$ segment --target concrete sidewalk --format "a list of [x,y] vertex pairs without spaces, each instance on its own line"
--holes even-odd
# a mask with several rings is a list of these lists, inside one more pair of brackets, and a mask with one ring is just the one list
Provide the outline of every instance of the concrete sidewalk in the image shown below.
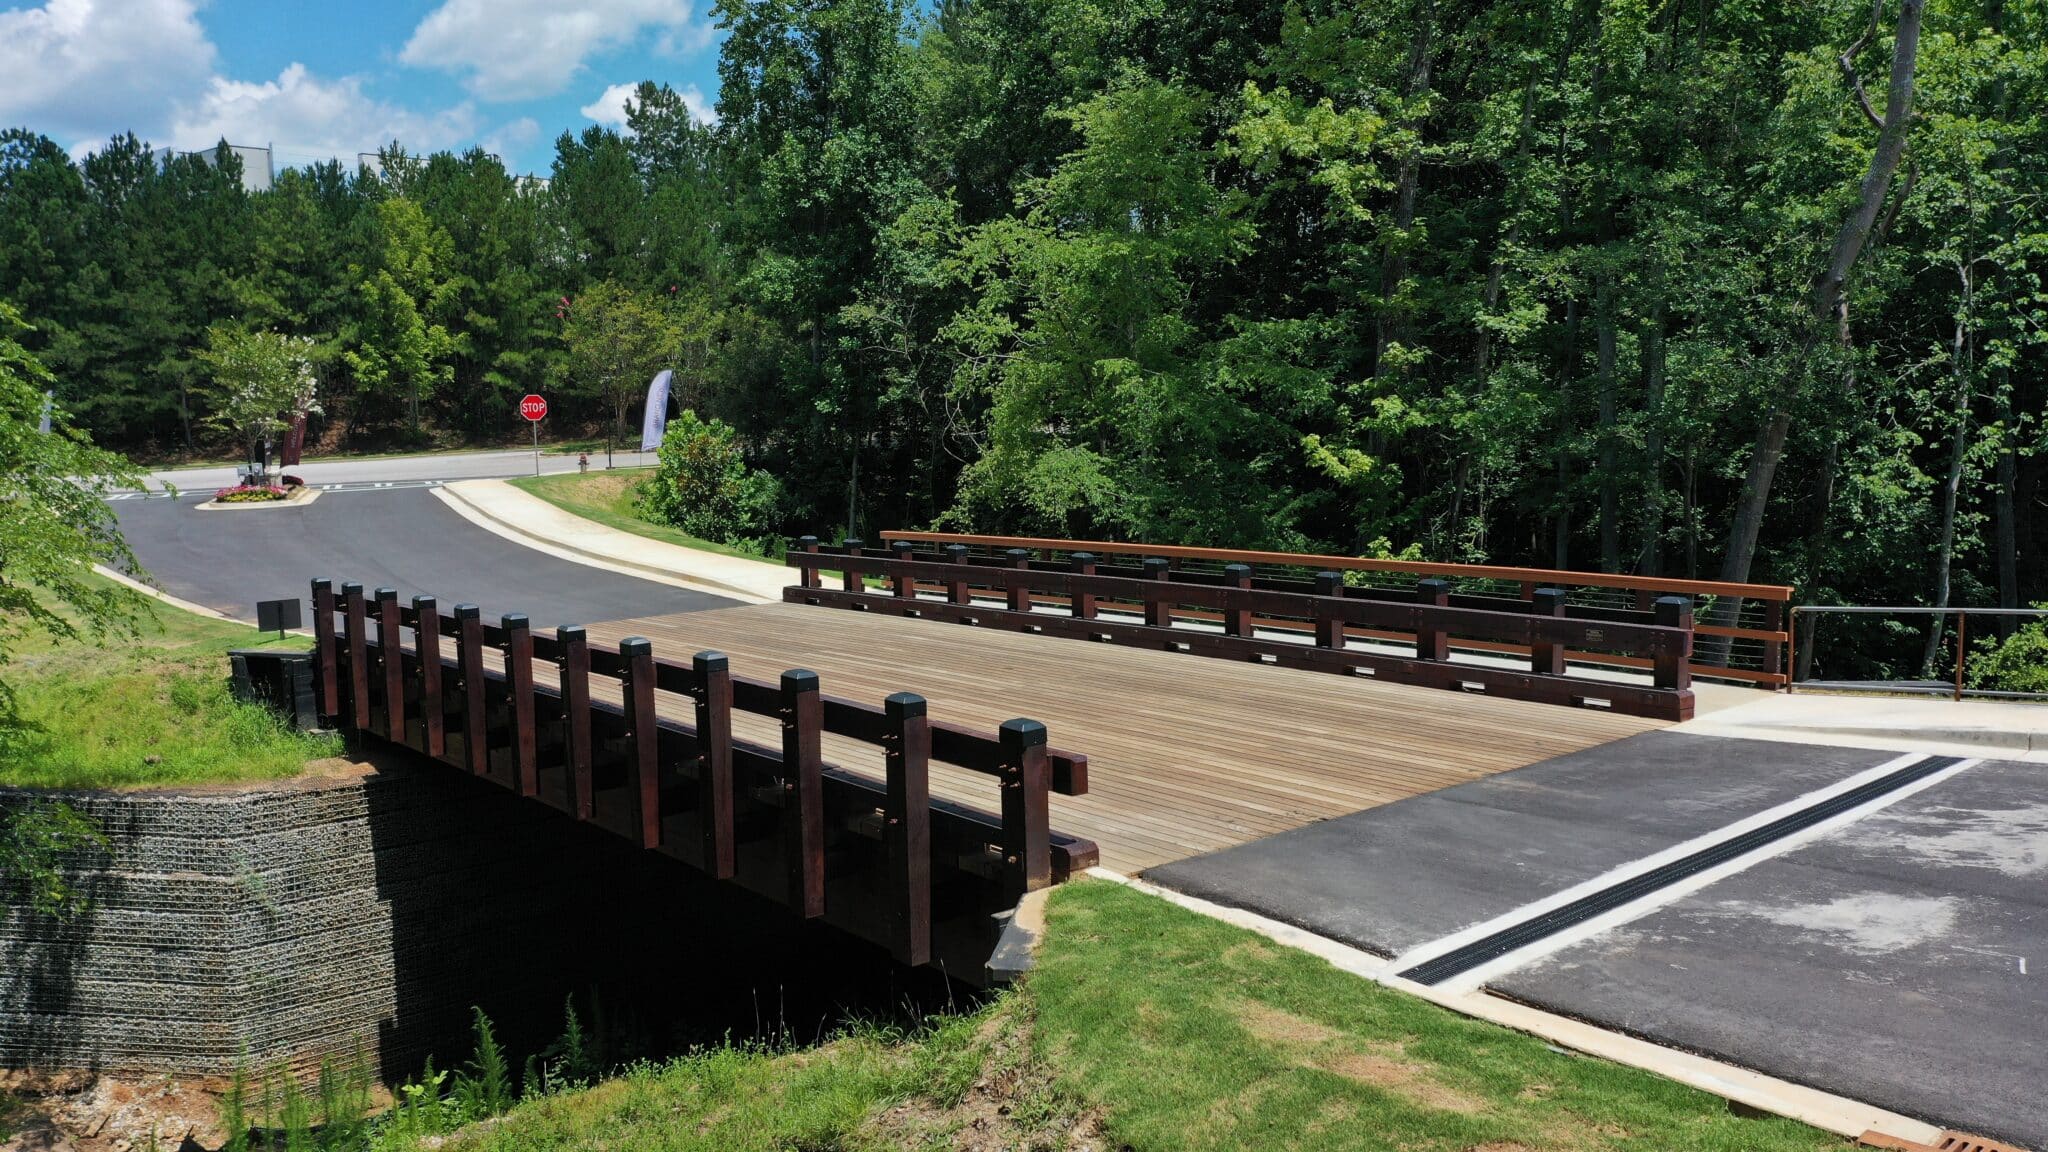
[[748,603],[780,602],[783,588],[794,581],[795,573],[784,566],[675,545],[615,529],[566,511],[498,479],[476,479],[435,488],[435,494],[466,519],[498,535],[558,557],[604,569],[708,591]]
[[1964,701],[1809,693],[1751,693],[1747,701],[1704,714],[1670,730],[1679,733],[1899,751],[1974,753],[2020,762],[2048,763],[2048,704],[1971,700]]

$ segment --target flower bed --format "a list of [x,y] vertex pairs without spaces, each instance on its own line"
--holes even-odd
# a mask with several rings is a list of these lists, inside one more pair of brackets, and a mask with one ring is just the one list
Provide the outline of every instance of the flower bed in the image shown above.
[[267,485],[242,485],[220,489],[215,492],[213,499],[215,503],[251,503],[283,500],[288,498],[288,492],[282,487]]

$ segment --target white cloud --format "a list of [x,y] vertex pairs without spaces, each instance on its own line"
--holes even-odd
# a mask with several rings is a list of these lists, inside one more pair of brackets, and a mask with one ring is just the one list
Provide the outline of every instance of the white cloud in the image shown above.
[[99,143],[116,131],[132,130],[152,138],[165,127],[162,112],[168,102],[206,82],[217,55],[198,20],[194,0],[49,0],[43,6],[0,10],[0,123],[27,126],[60,140]]
[[573,5],[555,0],[447,0],[418,24],[399,57],[405,64],[465,74],[470,91],[486,100],[512,100],[552,94],[567,86],[590,56],[629,45],[648,29],[654,31],[663,45],[687,45],[706,38],[691,23],[691,0],[587,0]]
[[[608,86],[595,101],[579,109],[580,114],[600,124],[609,125],[620,131],[626,131],[627,123],[625,104],[638,88],[637,83],[621,83]],[[714,106],[696,85],[688,85],[678,92],[691,119],[702,126],[716,123],[718,119]]]
[[485,150],[501,158],[510,170],[516,164],[519,155],[539,138],[541,129],[537,120],[529,116],[519,118],[501,125],[484,136],[480,142]]
[[180,148],[201,148],[224,137],[234,143],[256,145],[271,144],[281,153],[279,167],[306,159],[339,156],[352,162],[357,153],[373,151],[395,139],[414,152],[457,146],[476,138],[477,126],[474,110],[467,102],[425,115],[368,97],[358,76],[323,81],[295,61],[273,80],[258,83],[213,76],[198,97],[178,103],[171,124],[172,141]]

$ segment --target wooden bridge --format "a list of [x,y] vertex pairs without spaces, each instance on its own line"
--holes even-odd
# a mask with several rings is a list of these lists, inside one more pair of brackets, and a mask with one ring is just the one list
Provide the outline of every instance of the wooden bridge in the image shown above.
[[[787,557],[799,574],[784,603],[602,622],[540,635],[519,615],[487,624],[473,607],[313,581],[318,711],[354,735],[402,747],[515,791],[889,949],[899,959],[977,978],[993,946],[1000,916],[1025,893],[1099,864],[1129,873],[1582,749],[1690,714],[1688,606],[1655,603],[1647,613],[1572,604],[1543,590],[1506,608],[1425,584],[1405,599],[1325,578],[1100,563],[1095,557],[920,552],[907,540],[878,555],[856,542],[830,550],[807,538]],[[1564,662],[1596,650],[1640,658],[1648,673],[1628,682],[1565,676]],[[1452,662],[1450,648],[1489,643],[1493,666]],[[1390,655],[1390,634],[1412,650]]]

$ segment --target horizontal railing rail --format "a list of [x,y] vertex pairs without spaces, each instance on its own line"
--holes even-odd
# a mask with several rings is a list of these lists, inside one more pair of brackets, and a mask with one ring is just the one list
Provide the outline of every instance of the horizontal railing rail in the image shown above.
[[[784,599],[947,619],[1057,635],[1167,648],[1550,702],[1593,706],[1666,719],[1688,719],[1693,709],[1689,664],[1693,634],[1690,602],[1682,597],[1664,597],[1647,613],[1570,614],[1561,590],[1540,589],[1530,603],[1454,604],[1445,580],[1420,580],[1406,601],[1346,585],[1340,573],[1324,571],[1312,581],[1255,580],[1248,565],[1233,565],[1214,575],[1174,571],[1163,558],[1149,558],[1138,576],[1127,570],[1104,571],[1090,553],[1074,553],[1064,567],[1036,560],[1018,548],[996,562],[970,556],[957,544],[943,556],[917,552],[901,540],[885,555],[856,540],[830,549],[805,536],[785,559],[800,575]],[[1567,653],[1595,650],[1636,661],[1649,672],[1649,686],[1565,675]],[[1527,654],[1520,668],[1449,660],[1452,646],[1486,645]],[[1412,643],[1412,654],[1395,655],[1349,644],[1359,632]],[[839,590],[823,588],[823,571],[842,573]]]
[[[400,604],[395,590],[317,580],[312,585],[316,696],[320,712],[347,730],[410,748],[689,863],[711,875],[785,902],[799,916],[823,920],[885,945],[905,964],[930,964],[941,955],[934,925],[952,922],[980,931],[990,912],[1096,863],[1095,845],[1050,829],[1049,794],[1080,795],[1088,791],[1087,758],[1048,747],[1044,725],[1017,718],[988,733],[930,720],[923,697],[899,692],[877,706],[823,694],[817,674],[799,668],[770,681],[734,675],[724,654],[705,650],[686,662],[657,658],[646,638],[596,643],[579,627],[537,633],[520,614],[487,623],[473,604],[444,612],[431,596]],[[930,795],[933,762],[997,779],[1001,811],[992,813]],[[882,778],[825,763],[821,742],[828,734],[881,749]],[[767,717],[781,728],[777,746],[735,736],[734,713]]]
[[[1792,633],[1790,645],[1794,673],[1787,689],[1793,692],[1877,692],[1893,694],[1948,696],[1958,702],[1968,695],[1990,699],[2029,700],[2048,700],[2048,693],[1975,688],[1967,684],[1969,618],[2016,620],[2048,620],[2048,609],[1846,605],[1795,605],[1787,622]],[[1947,683],[1822,679],[1807,679],[1801,659],[1799,621],[1802,616],[1811,618],[1831,615],[1896,618],[1918,616],[1945,620],[1953,616],[1956,622],[1955,655],[1952,681]],[[1809,636],[1816,630],[1808,625],[1809,647],[1816,642]]]
[[[898,530],[881,532],[885,546],[907,543],[931,551],[957,546],[975,561],[1002,563],[1009,550],[1023,548],[1038,562],[1063,566],[1074,553],[1088,554],[1106,571],[1120,559],[1132,564],[1148,559],[1164,560],[1176,572],[1217,576],[1222,565],[1247,564],[1260,579],[1288,580],[1291,574],[1331,571],[1346,573],[1351,588],[1372,587],[1388,595],[1403,596],[1417,578],[1440,578],[1452,582],[1453,601],[1530,602],[1539,588],[1564,589],[1572,616],[1610,611],[1634,612],[1647,621],[1655,598],[1673,595],[1690,597],[1696,606],[1695,634],[1704,637],[1692,662],[1694,674],[1775,688],[1789,679],[1785,655],[1790,636],[1786,612],[1794,590],[1789,586],[1641,576],[1627,574],[1135,543]],[[1639,669],[1642,662],[1613,652],[1570,652],[1573,662]]]

